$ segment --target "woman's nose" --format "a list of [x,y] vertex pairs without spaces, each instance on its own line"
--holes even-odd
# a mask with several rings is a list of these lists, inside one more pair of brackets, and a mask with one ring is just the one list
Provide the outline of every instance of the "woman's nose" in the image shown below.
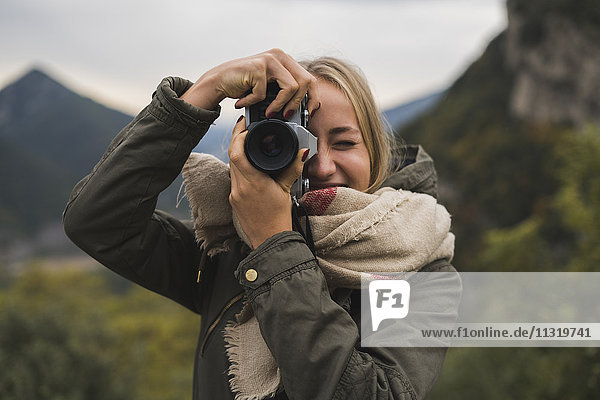
[[305,170],[308,176],[321,181],[325,181],[325,180],[336,172],[336,166],[334,161],[331,156],[330,152],[326,149],[323,150],[319,149],[319,152],[308,161],[305,167]]

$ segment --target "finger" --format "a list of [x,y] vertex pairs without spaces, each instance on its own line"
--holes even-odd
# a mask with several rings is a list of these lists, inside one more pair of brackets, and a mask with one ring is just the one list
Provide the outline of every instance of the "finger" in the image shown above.
[[232,133],[232,137],[240,133],[246,129],[246,125],[245,116],[243,115],[241,115],[236,122],[233,129]]
[[234,151],[234,153],[230,155],[230,161],[229,165],[232,185],[232,189],[234,188],[238,188],[244,183],[248,181],[247,177],[244,174],[239,168],[239,164],[244,162],[237,158]]
[[[228,153],[230,164],[230,169],[234,165],[244,164],[244,162],[248,163],[245,155],[244,148],[245,133],[246,133],[245,119],[244,115],[239,117],[233,129],[228,149]],[[244,139],[240,141],[240,135],[243,135]]]
[[309,110],[310,115],[318,108],[319,102],[319,98],[316,78],[315,78],[298,64],[296,64],[302,71],[294,75],[294,78],[298,84],[298,89],[293,97],[286,105],[283,111],[283,115],[287,119],[291,118],[294,112],[300,108],[301,104],[304,100],[307,93],[308,95],[307,109]]
[[277,181],[288,193],[291,189],[293,184],[298,178],[303,171],[304,163],[308,154],[308,148],[303,148],[298,152],[294,162],[277,177]]
[[290,73],[282,64],[277,61],[269,64],[268,70],[267,72],[270,79],[276,80],[280,88],[280,90],[276,97],[268,107],[265,113],[267,116],[271,116],[282,110],[289,101],[294,98],[299,88],[299,84]]
[[261,101],[265,99],[266,95],[267,85],[267,79],[266,75],[261,75],[256,78],[256,81],[252,89],[251,93],[237,100],[234,106],[239,109],[239,108],[248,107]]
[[317,83],[317,79],[316,78],[309,83],[308,93],[309,99],[308,97],[307,108],[309,112],[309,116],[312,117],[317,110],[320,109],[321,105],[320,96]]
[[299,86],[298,89],[292,98],[285,106],[282,113],[285,119],[289,120],[300,107],[302,102],[304,99],[309,87],[309,81],[297,81]]
[[228,155],[231,162],[232,158],[232,154],[234,159],[237,158],[238,152],[237,154],[237,149],[234,145],[234,138],[246,129],[245,122],[245,118],[242,114],[238,119],[232,131],[232,135],[230,141],[228,149]]
[[283,114],[285,116],[289,115],[288,120],[299,107],[306,93],[308,93],[308,97],[307,108],[311,116],[320,106],[320,101],[317,83],[317,78],[312,75],[291,56],[279,49],[272,49],[271,52],[279,59],[282,64],[291,74],[299,85],[299,89],[293,99],[289,101],[284,110]]
[[235,154],[237,154],[237,149],[235,148],[234,139],[238,135],[245,130],[245,118],[242,114],[238,119],[232,131],[232,135],[228,149],[229,161],[229,167],[231,183],[231,187],[230,200],[232,195],[239,192],[240,183],[241,175],[235,163],[240,161],[232,161],[232,156],[234,160],[239,157]]
[[239,182],[245,181],[257,181],[264,178],[264,174],[252,166],[245,155],[244,143],[248,132],[245,129],[240,132],[236,132],[236,129],[234,129],[229,147],[230,169],[235,169],[237,173],[237,178]]

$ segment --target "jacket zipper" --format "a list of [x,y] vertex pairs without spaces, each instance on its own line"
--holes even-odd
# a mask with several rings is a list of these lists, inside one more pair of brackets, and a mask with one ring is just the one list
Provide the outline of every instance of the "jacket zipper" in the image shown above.
[[217,317],[210,326],[204,336],[200,348],[200,355],[203,356],[203,355],[208,338],[212,332],[216,327],[228,309],[230,308],[236,303],[244,297],[244,291],[230,300],[222,309]]

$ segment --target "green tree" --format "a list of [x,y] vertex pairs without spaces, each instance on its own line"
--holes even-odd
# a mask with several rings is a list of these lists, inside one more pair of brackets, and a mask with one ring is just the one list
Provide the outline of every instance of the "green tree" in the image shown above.
[[[565,131],[555,143],[554,155],[547,155],[557,161],[557,167],[554,171],[558,184],[557,192],[530,217],[510,228],[489,230],[485,235],[483,249],[477,263],[481,270],[498,271],[597,271],[600,264],[600,163],[600,127],[591,127],[581,132]],[[450,349],[442,376],[432,392],[431,399],[486,399],[490,400],[512,398],[563,400],[585,400],[600,397],[600,348],[466,348],[462,349]]]
[[[6,289],[0,291],[0,312],[5,326],[15,326],[13,330],[2,328],[2,334],[0,365],[18,365],[28,378],[15,378],[4,386],[0,385],[0,398],[39,399],[119,398],[154,400],[173,400],[190,398],[192,389],[192,371],[199,324],[198,316],[169,300],[133,285],[105,269],[66,268],[50,271],[41,260],[30,265],[18,276],[6,282]],[[70,372],[69,365],[78,365],[82,365],[70,380],[76,380],[79,388],[102,383],[106,397],[78,397],[80,392],[65,392],[63,383]],[[3,394],[16,389],[16,382],[22,382],[21,388],[29,387],[28,383],[46,381],[44,396],[35,393],[28,397],[29,392],[11,397]]]
[[111,344],[112,339],[97,321],[79,321],[75,323],[66,319],[64,309],[53,307],[43,313],[32,313],[23,306],[13,304],[3,307],[0,319],[0,363],[4,371],[0,375],[0,398],[7,400],[43,400],[47,399],[82,400],[107,400],[130,399],[133,392],[125,380],[117,380],[113,374],[117,361],[104,351],[105,347]]
[[590,127],[583,131],[566,137],[564,145],[558,148],[559,159],[563,162],[559,172],[562,184],[555,200],[554,206],[561,217],[563,225],[573,234],[573,256],[569,261],[568,269],[574,271],[597,271],[600,264],[600,127]]
[[484,236],[484,245],[478,263],[481,270],[502,271],[597,271],[600,260],[600,173],[600,128],[591,127],[581,132],[565,132],[555,145],[555,159],[559,165],[555,172],[559,183],[557,191],[536,213],[513,227],[487,231]]

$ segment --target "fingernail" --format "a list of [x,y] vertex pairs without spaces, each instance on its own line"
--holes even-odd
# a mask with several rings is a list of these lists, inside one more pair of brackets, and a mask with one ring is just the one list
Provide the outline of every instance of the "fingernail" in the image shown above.
[[269,118],[271,118],[277,113],[273,111],[268,111],[270,112],[266,113],[266,117]]
[[237,120],[236,124],[240,122],[244,117],[242,114]]
[[310,151],[308,148],[304,153],[301,160],[303,162],[305,162],[307,157],[308,157]]
[[286,120],[288,120],[293,116],[294,112],[294,110],[290,110],[286,111],[284,116]]

